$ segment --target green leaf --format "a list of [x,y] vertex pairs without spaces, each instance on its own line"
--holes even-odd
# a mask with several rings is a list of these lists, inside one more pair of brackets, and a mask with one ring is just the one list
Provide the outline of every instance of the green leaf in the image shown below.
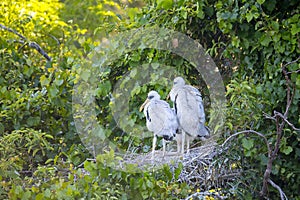
[[259,155],[259,160],[260,158],[261,165],[266,166],[268,161],[268,159],[264,154],[260,154],[262,155]]
[[35,149],[32,154],[33,158],[36,154],[40,149]]
[[263,94],[264,91],[261,85],[258,85],[256,88],[256,94],[260,95]]
[[261,5],[266,1],[264,0],[257,0],[257,2]]
[[137,68],[133,68],[130,73],[130,77],[133,78],[136,76],[137,72]]
[[267,34],[265,34],[261,37],[260,42],[263,46],[268,46],[271,40],[271,36],[270,38]]
[[1,136],[4,132],[5,128],[1,122],[0,123],[0,134]]
[[152,189],[154,186],[152,182],[148,179],[147,178],[146,183],[147,187]]
[[181,11],[181,16],[184,17],[182,18],[186,20],[188,15],[187,11],[185,9]]
[[85,70],[81,72],[80,76],[83,80],[87,82],[91,74],[90,70]]
[[57,86],[54,85],[50,86],[49,91],[50,96],[52,97],[56,97],[59,92],[59,90],[55,87]]
[[112,87],[110,81],[106,81],[102,83],[101,83],[95,91],[95,95],[98,97],[103,97],[107,95],[108,95],[111,90]]
[[34,68],[32,67],[24,66],[24,71],[23,72],[26,76],[30,77],[34,71]]
[[[44,193],[40,193],[36,195],[35,200],[42,200],[45,198],[43,197],[47,197],[42,194]],[[48,190],[47,188],[46,190]],[[50,197],[50,196],[49,195],[49,197]]]
[[247,13],[246,14],[246,18],[248,23],[253,19],[254,15],[250,12],[249,12]]
[[61,86],[63,84],[64,80],[62,79],[55,79],[55,81],[54,82],[56,86]]
[[152,62],[151,67],[156,70],[157,69],[159,68],[160,64],[158,63],[153,63]]
[[35,126],[39,124],[40,122],[40,117],[36,116],[38,117],[29,117],[27,120],[27,124],[30,126]]
[[242,145],[245,149],[250,150],[254,145],[254,140],[253,139],[249,139],[243,138],[242,141]]
[[169,181],[170,180],[171,180],[173,176],[172,172],[170,170],[169,166],[164,166],[163,170]]
[[281,152],[287,155],[289,155],[293,150],[294,149],[290,146],[286,146],[282,151],[281,149]]
[[201,19],[204,19],[205,15],[203,11],[201,10],[199,10],[197,14],[197,17]]
[[51,191],[47,188],[44,193],[46,198],[50,198],[51,196]]
[[293,36],[294,35],[295,35],[300,32],[300,25],[294,24],[292,24],[291,32]]
[[157,8],[160,9],[171,9],[173,5],[173,0],[158,0],[156,1],[157,3]]
[[275,31],[279,31],[279,23],[276,21],[272,21],[271,24],[272,27]]
[[50,80],[44,75],[43,74],[40,78],[40,82],[42,86],[48,86],[50,82]]
[[299,88],[300,88],[300,74],[297,78],[296,83],[296,87]]
[[175,169],[174,177],[176,181],[179,177],[179,176],[181,173],[183,167],[182,163],[179,163],[178,167]]

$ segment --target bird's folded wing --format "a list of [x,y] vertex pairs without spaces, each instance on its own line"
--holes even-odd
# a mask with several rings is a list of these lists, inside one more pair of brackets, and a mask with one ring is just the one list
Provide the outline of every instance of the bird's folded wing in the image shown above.
[[178,120],[179,120],[181,127],[184,131],[194,137],[198,135],[199,129],[199,124],[201,123],[205,123],[205,115],[203,107],[202,100],[200,93],[197,89],[190,87],[183,87],[182,89],[178,91],[175,104],[176,104]]
[[169,128],[172,124],[172,121],[176,120],[176,117],[170,107],[168,103],[164,101],[160,100],[152,102],[151,103],[148,108],[149,116],[151,119],[151,124],[149,127],[150,130],[154,132],[159,132]]

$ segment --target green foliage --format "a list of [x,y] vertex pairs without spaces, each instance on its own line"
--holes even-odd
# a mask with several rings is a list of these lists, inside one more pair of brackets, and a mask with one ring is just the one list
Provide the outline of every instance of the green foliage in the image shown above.
[[[0,73],[1,73],[0,84],[1,90],[0,94],[1,98],[1,125],[2,129],[1,134],[24,128],[30,128],[47,132],[54,137],[55,144],[66,144],[60,140],[73,141],[77,140],[73,137],[74,131],[74,125],[72,125],[71,106],[70,102],[71,98],[72,78],[70,67],[77,62],[75,58],[70,55],[80,55],[79,51],[75,52],[73,45],[65,46],[70,42],[76,40],[80,34],[80,29],[75,31],[63,21],[59,19],[59,9],[63,7],[63,3],[46,1],[42,3],[21,1],[17,2],[3,1],[2,5],[5,9],[0,11],[1,19],[0,23],[18,32],[22,37],[1,28],[1,50],[0,54],[2,58],[0,62],[1,66]],[[52,58],[53,62],[48,61],[34,49],[29,47],[31,42],[37,42]],[[57,145],[57,150],[62,148]]]
[[[49,166],[47,167],[39,167],[34,173],[34,177],[29,177],[25,186],[13,185],[8,194],[11,199],[33,199],[72,199],[76,198],[93,199],[145,199],[149,198],[162,199],[176,199],[185,197],[187,194],[189,189],[187,185],[183,183],[178,183],[173,179],[172,174],[167,166],[160,170],[156,170],[147,172],[143,172],[134,166],[130,165],[126,166],[127,171],[119,170],[115,168],[118,164],[120,159],[115,156],[113,150],[102,155],[98,156],[95,163],[87,160],[84,164],[84,169],[74,169],[71,164],[64,174],[59,174],[55,168]],[[39,179],[44,177],[48,177],[44,182]],[[61,163],[56,167],[66,167]],[[6,184],[3,180],[2,185]],[[33,180],[35,184],[32,185]]]

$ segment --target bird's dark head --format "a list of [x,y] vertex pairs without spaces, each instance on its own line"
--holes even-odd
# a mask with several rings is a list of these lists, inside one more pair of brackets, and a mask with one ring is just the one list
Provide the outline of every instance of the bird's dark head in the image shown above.
[[148,94],[147,99],[145,101],[140,107],[139,111],[141,112],[148,103],[152,100],[158,100],[160,99],[160,95],[155,91],[150,91]]
[[155,91],[150,91],[148,94],[147,98],[150,100],[154,99],[155,100],[159,100],[160,99],[160,95]]
[[185,82],[183,78],[181,77],[176,77],[173,82],[173,85],[176,86],[181,86],[185,85]]
[[209,127],[205,126],[204,125],[204,130],[202,131],[200,135],[196,136],[201,140],[205,140],[210,138],[211,129],[210,131]]

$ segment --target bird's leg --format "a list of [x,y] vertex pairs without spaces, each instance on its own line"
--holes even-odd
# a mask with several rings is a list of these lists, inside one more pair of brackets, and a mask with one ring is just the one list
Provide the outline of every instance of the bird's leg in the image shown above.
[[166,150],[166,142],[164,138],[163,140],[163,158],[164,158]]
[[187,141],[187,154],[191,153],[190,152],[190,137],[189,139],[187,135],[186,141],[187,139],[186,143]]
[[177,154],[180,154],[181,152],[181,141],[182,143],[181,139],[182,138],[178,138],[181,137],[181,136],[178,137],[177,142]]
[[181,148],[181,153],[184,154],[184,150],[185,140],[185,135],[186,135],[185,131],[182,131],[182,135]]
[[154,135],[152,147],[152,159],[151,157],[152,161],[154,159],[155,149],[157,140],[157,136],[155,135]]

